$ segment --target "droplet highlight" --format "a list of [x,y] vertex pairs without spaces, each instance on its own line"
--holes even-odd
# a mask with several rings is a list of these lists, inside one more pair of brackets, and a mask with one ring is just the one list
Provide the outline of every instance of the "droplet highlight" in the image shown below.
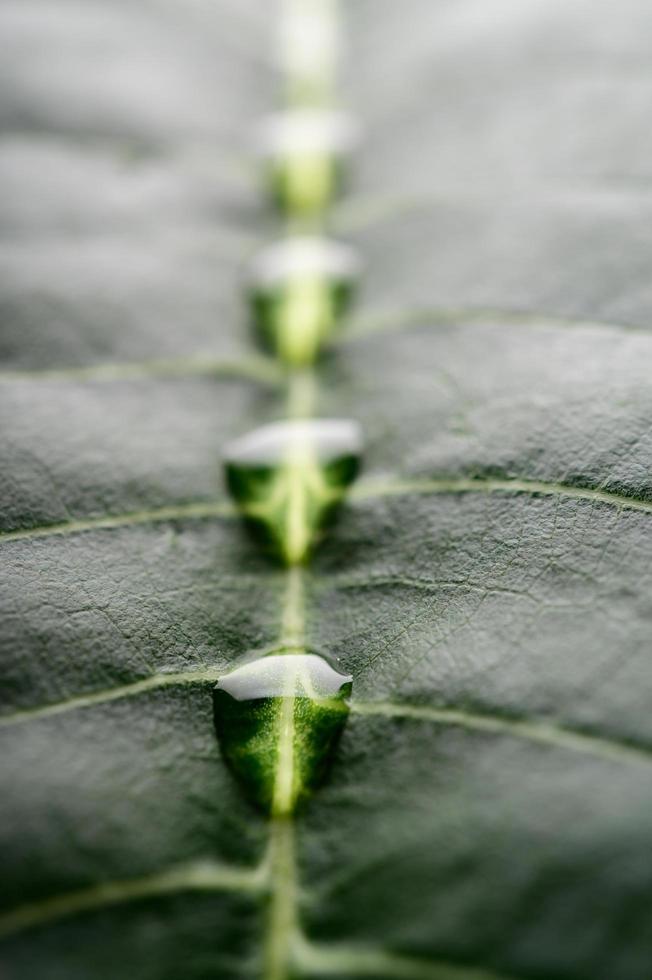
[[257,139],[258,152],[265,165],[272,195],[282,209],[291,215],[310,216],[323,211],[331,201],[341,181],[343,159],[357,143],[357,128],[351,117],[342,113],[316,109],[297,109],[269,116],[260,123]]
[[333,750],[344,726],[349,710],[347,699],[351,692],[352,680],[319,654],[303,652],[271,654],[245,663],[220,677],[214,692],[214,716],[217,735],[225,760],[253,802],[266,811],[278,815],[287,815],[318,786],[326,774]]
[[358,424],[350,420],[326,419],[298,419],[278,422],[259,428],[228,445],[223,456],[228,488],[240,511],[289,566],[304,560],[319,534],[359,471],[362,451],[362,433]]
[[331,239],[301,236],[288,238],[264,248],[252,263],[249,281],[249,290],[254,322],[262,342],[290,366],[304,366],[313,362],[322,346],[333,333],[339,321],[350,305],[361,268],[361,264],[355,250]]

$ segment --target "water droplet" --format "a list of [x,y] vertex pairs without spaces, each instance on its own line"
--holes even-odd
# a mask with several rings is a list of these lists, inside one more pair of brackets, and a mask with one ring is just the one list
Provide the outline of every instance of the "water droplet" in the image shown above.
[[337,17],[323,5],[311,10],[304,10],[300,3],[285,11],[285,15],[281,17],[277,50],[280,66],[286,77],[287,99],[296,105],[301,102],[312,105],[323,104],[332,97],[333,82],[338,53],[340,48],[340,31]]
[[342,673],[321,656],[305,652],[272,654],[245,663],[220,677],[214,692],[214,716],[217,735],[225,759],[254,802],[277,815],[292,813],[298,801],[307,796],[323,779],[334,747],[346,721],[349,709],[346,699],[351,693],[352,678]]
[[349,420],[321,419],[281,421],[264,426],[230,443],[224,451],[227,484],[242,513],[262,532],[267,540],[288,564],[297,564],[305,558],[318,533],[344,495],[359,470],[362,447],[361,430],[357,423]]
[[297,109],[268,116],[260,125],[257,142],[259,153],[269,170],[269,180],[273,195],[281,207],[293,215],[308,215],[323,211],[330,201],[339,182],[343,157],[350,151],[357,141],[357,128],[351,118],[343,113],[314,109]]
[[291,237],[275,243],[262,250],[253,262],[250,280],[250,292],[256,325],[263,339],[285,362],[296,366],[311,363],[350,303],[361,264],[354,250],[336,241],[317,237]]

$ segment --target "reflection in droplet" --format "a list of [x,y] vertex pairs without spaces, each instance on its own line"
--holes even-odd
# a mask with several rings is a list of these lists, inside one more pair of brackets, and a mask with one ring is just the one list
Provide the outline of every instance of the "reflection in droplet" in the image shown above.
[[262,338],[286,363],[297,366],[311,363],[349,305],[360,268],[360,262],[354,250],[338,242],[318,237],[289,237],[273,244],[261,251],[252,264],[250,280],[250,292],[256,326]]
[[357,142],[357,128],[351,118],[343,113],[313,109],[298,109],[268,116],[260,125],[258,133],[258,150],[269,171],[269,179],[273,195],[281,207],[292,215],[308,215],[323,211],[331,200],[338,184],[343,158]]
[[262,427],[231,443],[225,448],[224,456],[227,485],[240,510],[264,535],[267,540],[288,564],[296,564],[304,560],[317,535],[358,473],[362,449],[362,435],[358,424],[349,420],[325,419],[279,421]]
[[313,653],[288,653],[263,656],[237,667],[220,678],[214,692],[214,716],[217,735],[224,757],[252,800],[267,811],[279,815],[291,813],[299,801],[307,796],[323,779],[334,747],[345,723],[349,711],[346,699],[351,693],[352,678],[342,673],[321,656]]

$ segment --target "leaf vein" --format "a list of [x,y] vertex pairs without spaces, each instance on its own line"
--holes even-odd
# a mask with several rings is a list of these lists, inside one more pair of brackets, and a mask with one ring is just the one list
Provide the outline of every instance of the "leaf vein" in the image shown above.
[[240,868],[221,864],[212,860],[200,860],[175,866],[157,874],[103,882],[87,888],[51,896],[43,900],[22,905],[0,915],[0,936],[5,937],[24,930],[41,926],[64,918],[134,901],[186,891],[216,891],[255,892],[261,890],[266,883],[267,871],[265,863],[254,869]]
[[363,481],[351,490],[350,498],[353,502],[384,497],[410,495],[486,493],[505,493],[517,495],[544,496],[556,496],[602,503],[615,507],[652,513],[652,500],[606,489],[574,486],[562,483],[523,479],[504,479],[465,477],[450,477],[397,479]]
[[508,736],[613,761],[649,765],[652,761],[652,748],[643,745],[582,732],[548,722],[529,721],[486,713],[477,713],[457,708],[444,708],[387,702],[367,702],[352,700],[351,705],[352,714],[430,721],[440,725],[454,726],[475,731]]

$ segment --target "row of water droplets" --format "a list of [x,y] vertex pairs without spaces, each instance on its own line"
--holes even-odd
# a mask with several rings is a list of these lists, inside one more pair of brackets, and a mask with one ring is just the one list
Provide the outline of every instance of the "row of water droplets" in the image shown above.
[[224,757],[252,800],[276,817],[288,816],[321,780],[347,717],[351,680],[332,662],[306,647],[303,623],[302,568],[359,470],[362,447],[361,429],[352,419],[314,418],[315,367],[324,349],[338,329],[350,303],[360,268],[355,251],[325,234],[327,214],[341,183],[345,160],[356,141],[356,127],[349,117],[335,109],[333,82],[338,43],[334,0],[288,0],[284,7],[279,48],[286,109],[261,121],[257,134],[257,150],[268,191],[285,222],[285,233],[255,256],[248,273],[247,292],[258,342],[274,354],[285,373],[288,393],[286,418],[250,432],[223,448],[227,487],[251,530],[287,569],[282,634],[275,649],[255,653],[219,679],[214,696],[215,725]]

